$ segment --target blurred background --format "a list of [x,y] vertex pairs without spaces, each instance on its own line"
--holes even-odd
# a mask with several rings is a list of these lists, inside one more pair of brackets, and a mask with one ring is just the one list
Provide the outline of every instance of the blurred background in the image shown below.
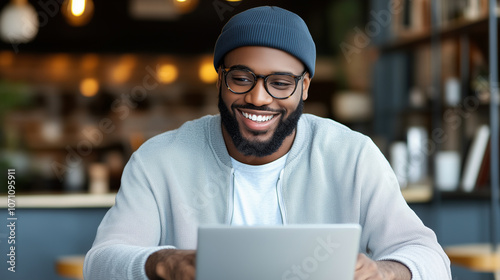
[[[222,27],[231,16],[250,7],[267,4],[280,6],[295,11],[307,21],[316,42],[319,56],[317,73],[307,111],[326,117],[333,117],[332,96],[341,89],[351,89],[361,92],[368,101],[370,57],[364,57],[350,67],[358,67],[356,76],[347,81],[344,60],[335,57],[340,53],[338,45],[353,26],[362,25],[367,3],[360,2],[314,1],[306,5],[299,1],[182,1],[157,0],[129,1],[81,1],[86,5],[82,15],[77,18],[69,5],[76,2],[54,1],[35,3],[20,1],[5,1],[2,20],[2,39],[0,57],[2,138],[4,164],[17,163],[19,185],[16,191],[43,192],[66,191],[87,191],[89,186],[89,167],[96,163],[104,164],[111,178],[110,189],[117,190],[120,171],[132,152],[145,140],[164,131],[176,128],[186,121],[208,114],[217,114],[216,74],[212,61],[213,47]],[[21,18],[14,18],[9,22],[9,7],[25,7],[27,11],[32,10],[39,27],[16,24]],[[370,111],[359,110],[364,122],[369,119]],[[86,20],[74,20],[86,16]]]
[[[443,245],[489,242],[499,231],[492,230],[490,207],[489,138],[489,109],[487,0],[417,0],[310,0],[233,1],[225,0],[137,0],[117,1],[78,0],[2,0],[0,6],[0,165],[2,173],[14,168],[16,180],[16,273],[7,271],[8,238],[13,233],[0,226],[0,279],[68,279],[57,269],[58,260],[71,255],[81,256],[90,248],[99,222],[114,202],[114,195],[119,188],[121,173],[131,154],[145,141],[153,136],[205,115],[218,113],[215,83],[217,76],[212,63],[213,46],[223,26],[231,16],[254,6],[274,5],[293,11],[305,20],[316,43],[318,56],[316,71],[305,106],[305,112],[336,120],[371,137],[393,166],[408,204],[437,235]],[[454,279],[493,279],[493,273],[472,271],[453,265]],[[0,220],[7,222],[9,205],[7,184],[0,184]]]

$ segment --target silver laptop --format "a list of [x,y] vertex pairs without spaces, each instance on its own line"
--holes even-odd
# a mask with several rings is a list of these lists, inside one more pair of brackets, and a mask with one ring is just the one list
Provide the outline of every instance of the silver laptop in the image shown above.
[[353,280],[355,265],[358,253],[361,228],[358,224],[323,224],[321,225],[297,225],[275,226],[238,227],[224,225],[200,226],[198,230],[198,240],[196,260],[196,280],[298,280],[302,279],[315,280],[333,279],[340,280]]

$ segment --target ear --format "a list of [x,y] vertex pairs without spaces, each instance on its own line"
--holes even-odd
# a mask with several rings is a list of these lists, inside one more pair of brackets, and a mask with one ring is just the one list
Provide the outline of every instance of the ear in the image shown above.
[[217,72],[218,76],[216,83],[216,88],[219,89],[221,85],[222,81],[222,74],[221,67],[219,67]]
[[304,102],[308,97],[308,92],[309,88],[312,78],[311,79],[308,72],[304,75],[302,85],[303,88],[302,93],[303,91],[302,98]]

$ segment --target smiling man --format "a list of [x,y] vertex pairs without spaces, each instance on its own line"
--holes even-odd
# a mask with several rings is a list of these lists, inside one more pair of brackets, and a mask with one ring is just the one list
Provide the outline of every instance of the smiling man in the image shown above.
[[374,279],[451,279],[449,261],[437,241],[434,233],[423,224],[402,198],[395,176],[386,160],[370,139],[334,121],[302,113],[304,101],[308,98],[310,85],[314,75],[316,54],[314,42],[304,21],[295,14],[277,7],[258,7],[236,15],[225,25],[215,47],[214,65],[218,73],[219,107],[220,115],[206,117],[186,123],[180,128],[152,138],[133,154],[123,173],[122,184],[115,204],[105,216],[98,230],[95,242],[86,257],[84,272],[87,279],[194,279],[197,226],[203,224],[258,225],[348,223],[357,223],[363,227],[355,274],[355,280]]
[[[271,162],[285,155],[292,145],[298,120],[302,114],[303,102],[307,97],[310,78],[301,61],[286,52],[273,48],[257,46],[244,46],[229,52],[220,67],[218,84],[219,92],[219,108],[223,126],[223,136],[230,155],[236,160],[249,164],[263,164]],[[229,67],[223,68],[223,64]]]

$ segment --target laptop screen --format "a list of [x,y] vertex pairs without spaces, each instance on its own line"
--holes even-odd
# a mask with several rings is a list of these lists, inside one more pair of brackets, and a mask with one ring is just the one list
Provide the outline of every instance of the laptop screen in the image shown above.
[[221,225],[200,226],[198,230],[198,241],[196,261],[196,280],[232,279],[245,280],[265,279],[316,280],[332,279],[343,280],[352,280],[359,247],[361,228],[358,224],[328,224],[310,225],[262,226],[254,226],[250,227]]

